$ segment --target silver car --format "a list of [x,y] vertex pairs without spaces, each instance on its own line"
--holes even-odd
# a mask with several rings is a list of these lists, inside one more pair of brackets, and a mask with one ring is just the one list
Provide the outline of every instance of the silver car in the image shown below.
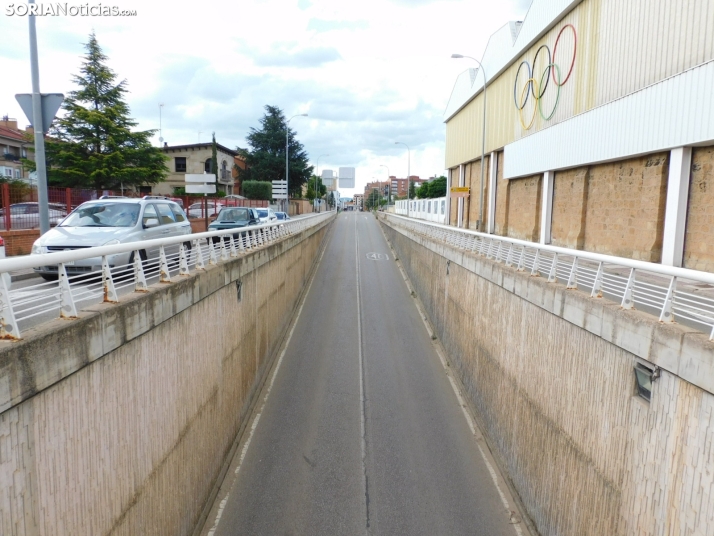
[[257,208],[257,210],[261,224],[272,223],[276,221],[277,217],[273,209],[269,208]]
[[[191,227],[185,213],[178,204],[166,198],[147,196],[141,199],[123,198],[109,198],[86,202],[78,207],[58,225],[43,235],[33,245],[31,254],[38,254],[126,243],[191,234]],[[73,264],[64,264],[68,275],[86,273],[101,270],[101,256],[77,261]],[[134,262],[134,252],[107,256],[110,267],[125,265]],[[49,280],[57,278],[58,268],[57,264],[34,268],[44,278]],[[141,259],[150,259],[158,257],[159,249],[148,250],[140,249]]]
[[[10,229],[29,229],[40,227],[39,214],[39,202],[24,202],[9,205],[10,221]],[[49,223],[53,226],[62,221],[67,214],[65,206],[57,203],[49,203],[48,208]],[[6,224],[5,209],[0,209],[0,229],[5,229]]]

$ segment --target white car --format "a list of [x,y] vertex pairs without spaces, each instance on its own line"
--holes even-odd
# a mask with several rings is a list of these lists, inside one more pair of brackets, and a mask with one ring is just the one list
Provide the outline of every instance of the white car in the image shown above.
[[[10,205],[10,229],[26,229],[37,228],[40,226],[39,217],[39,202],[23,202]],[[66,207],[60,204],[54,203],[48,203],[48,212],[49,222],[52,227],[60,222],[67,216]],[[5,229],[5,209],[0,209],[0,229]]]
[[[191,234],[191,226],[184,212],[178,204],[166,198],[146,196],[142,199],[115,197],[85,202],[74,210],[58,225],[37,239],[32,247],[32,254],[38,254],[126,243]],[[82,274],[101,270],[102,257],[93,257],[64,265],[68,275]],[[126,265],[134,261],[134,252],[128,252],[107,256],[110,267]],[[35,271],[48,280],[57,279],[58,265],[49,265],[35,268]],[[147,250],[139,249],[142,260],[157,258],[160,250]],[[190,241],[185,245],[190,248]]]
[[[187,212],[190,218],[203,218],[206,216],[203,202],[198,202],[190,205]],[[207,203],[208,213],[208,217],[215,217],[220,211],[220,209],[224,207],[224,203],[218,203],[210,199]]]
[[257,208],[257,210],[261,224],[269,223],[273,223],[278,219],[274,211],[270,208]]

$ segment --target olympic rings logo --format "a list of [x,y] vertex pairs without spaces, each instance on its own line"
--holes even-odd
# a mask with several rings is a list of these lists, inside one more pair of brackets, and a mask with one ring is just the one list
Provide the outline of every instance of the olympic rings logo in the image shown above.
[[[547,45],[541,45],[537,50],[533,59],[533,67],[526,61],[521,62],[518,68],[514,82],[513,95],[515,105],[518,112],[521,125],[524,130],[529,130],[534,123],[537,110],[545,121],[551,120],[558,106],[560,95],[560,89],[569,79],[574,68],[577,46],[577,35],[573,24],[566,24],[558,33],[552,53]],[[564,78],[559,65],[556,61],[556,55],[561,37],[566,29],[571,29],[573,36],[573,52],[569,67]],[[551,78],[556,90],[555,102],[549,113],[543,111],[543,98],[550,85]],[[524,120],[523,111],[531,95],[535,100],[532,116],[527,124]],[[535,76],[536,64],[541,54],[547,54],[547,63],[539,78]],[[519,93],[518,89],[521,70],[525,67],[527,78]]]

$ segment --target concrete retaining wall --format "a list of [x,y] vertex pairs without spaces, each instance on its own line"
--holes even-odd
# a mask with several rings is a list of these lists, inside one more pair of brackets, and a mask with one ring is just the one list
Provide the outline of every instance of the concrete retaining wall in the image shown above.
[[[252,253],[143,294],[136,294],[116,305],[103,303],[81,313],[80,320],[56,321],[30,333],[19,343],[0,341],[0,535],[185,535],[193,533],[252,402],[252,397],[260,385],[316,258],[329,221]],[[236,281],[241,283],[240,300]]]
[[[653,317],[637,311],[624,311],[614,304],[520,272],[500,264],[394,227],[382,216],[383,228],[403,265],[473,403],[492,446],[539,531],[544,535],[714,535],[714,345],[702,334],[677,325],[660,325]],[[636,356],[662,366],[661,377],[654,382],[651,403],[636,396],[633,367]]]

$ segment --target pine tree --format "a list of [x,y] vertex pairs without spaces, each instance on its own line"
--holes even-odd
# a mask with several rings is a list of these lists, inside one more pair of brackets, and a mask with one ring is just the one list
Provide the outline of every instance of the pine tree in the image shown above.
[[[285,147],[287,126],[285,117],[282,111],[277,107],[265,105],[266,113],[260,121],[261,125],[260,129],[251,128],[247,138],[249,150],[238,150],[246,163],[246,170],[239,170],[240,180],[255,180],[264,181],[283,180],[285,176]],[[308,165],[308,157],[303,146],[295,137],[295,133],[292,129],[288,129],[289,165],[289,193],[291,197],[300,197],[302,185],[306,183],[311,175],[313,167]]]
[[129,117],[129,108],[124,99],[127,90],[125,80],[115,84],[116,75],[105,63],[107,59],[97,42],[96,36],[92,33],[86,46],[87,52],[79,74],[72,78],[80,89],[70,92],[63,105],[66,115],[54,121],[47,144],[48,176],[50,185],[73,187],[84,187],[98,189],[116,189],[120,187],[150,185],[162,181],[167,174],[164,155],[160,149],[152,146],[150,140],[155,130],[132,132],[131,128],[138,124]]

